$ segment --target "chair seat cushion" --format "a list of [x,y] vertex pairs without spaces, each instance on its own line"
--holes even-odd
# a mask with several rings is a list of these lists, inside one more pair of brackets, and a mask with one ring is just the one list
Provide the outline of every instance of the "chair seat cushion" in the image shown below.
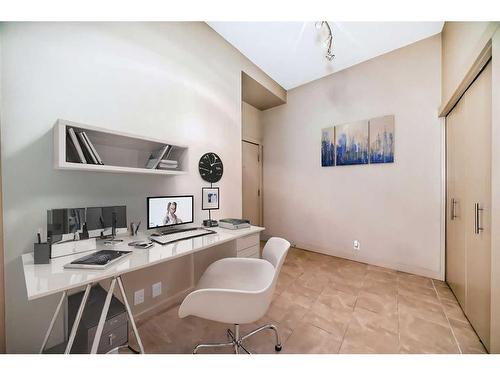
[[263,259],[245,258],[224,258],[213,263],[208,267],[200,279],[196,287],[197,290],[202,289],[228,289],[254,292],[262,290],[268,287],[272,282],[274,274],[274,268],[271,263]]

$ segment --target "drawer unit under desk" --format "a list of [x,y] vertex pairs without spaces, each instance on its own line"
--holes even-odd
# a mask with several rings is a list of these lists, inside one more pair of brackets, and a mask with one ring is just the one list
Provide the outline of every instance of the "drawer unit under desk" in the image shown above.
[[236,242],[237,257],[247,257],[260,258],[260,234],[253,234],[237,239]]

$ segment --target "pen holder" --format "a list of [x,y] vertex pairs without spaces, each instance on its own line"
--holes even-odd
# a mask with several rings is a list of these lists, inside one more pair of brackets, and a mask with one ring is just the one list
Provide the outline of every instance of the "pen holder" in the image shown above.
[[135,236],[137,232],[140,225],[140,222],[136,223],[137,222],[131,222],[130,224],[131,236]]
[[34,243],[34,264],[49,264],[50,262],[51,244],[46,242],[44,243]]

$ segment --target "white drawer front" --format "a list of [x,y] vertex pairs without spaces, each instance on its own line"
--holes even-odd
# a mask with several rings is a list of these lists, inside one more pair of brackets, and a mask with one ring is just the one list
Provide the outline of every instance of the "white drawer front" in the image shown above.
[[254,245],[256,246],[253,246],[237,252],[237,257],[254,258],[260,258],[260,252],[259,245]]
[[259,245],[259,234],[254,234],[245,237],[239,238],[236,240],[237,246],[237,250],[238,252],[253,246]]

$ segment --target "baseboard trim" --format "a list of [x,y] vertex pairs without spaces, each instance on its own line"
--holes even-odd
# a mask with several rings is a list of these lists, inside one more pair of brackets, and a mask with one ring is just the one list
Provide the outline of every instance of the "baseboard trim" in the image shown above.
[[[437,271],[405,264],[388,262],[381,259],[376,259],[369,257],[357,255],[357,256],[347,252],[332,249],[306,243],[290,241],[294,247],[309,251],[341,258],[355,261],[367,264],[391,269],[431,278],[438,280],[445,281],[441,271]],[[273,235],[262,235],[262,239],[266,241],[268,239]]]

